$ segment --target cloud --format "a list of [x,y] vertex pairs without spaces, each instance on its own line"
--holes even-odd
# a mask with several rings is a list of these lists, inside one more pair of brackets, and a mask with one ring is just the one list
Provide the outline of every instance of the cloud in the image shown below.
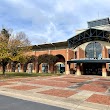
[[4,25],[6,27],[11,28],[16,32],[20,31],[24,31],[28,36],[32,43],[33,44],[38,44],[46,42],[49,43],[54,42],[67,40],[69,38],[75,35],[75,30],[78,29],[83,28],[87,28],[87,21],[88,21],[99,18],[104,18],[109,16],[110,10],[109,6],[110,2],[109,0],[100,1],[98,0],[91,0],[93,1],[87,0],[61,0],[15,0],[1,0],[0,3],[0,26]]

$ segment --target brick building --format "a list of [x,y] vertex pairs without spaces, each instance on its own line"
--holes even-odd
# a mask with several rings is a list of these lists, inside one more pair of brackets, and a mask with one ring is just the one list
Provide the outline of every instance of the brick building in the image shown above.
[[109,18],[104,18],[106,19],[101,19],[88,22],[88,28],[86,29],[78,30],[76,31],[76,35],[72,37],[66,41],[62,42],[51,43],[47,44],[35,45],[33,47],[33,51],[29,54],[32,55],[38,56],[44,54],[49,54],[56,55],[59,59],[54,65],[40,64],[39,66],[36,61],[28,67],[34,66],[31,68],[33,72],[46,72],[44,71],[53,72],[58,72],[68,74],[73,74],[80,75],[82,74],[101,75],[105,77],[108,75],[109,75],[110,65],[110,24]]

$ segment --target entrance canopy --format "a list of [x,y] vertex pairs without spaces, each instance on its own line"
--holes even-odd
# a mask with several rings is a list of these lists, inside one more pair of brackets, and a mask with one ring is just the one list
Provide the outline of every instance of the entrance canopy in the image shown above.
[[72,63],[110,63],[110,58],[100,59],[90,59],[87,58],[83,59],[72,59],[66,62],[69,64]]

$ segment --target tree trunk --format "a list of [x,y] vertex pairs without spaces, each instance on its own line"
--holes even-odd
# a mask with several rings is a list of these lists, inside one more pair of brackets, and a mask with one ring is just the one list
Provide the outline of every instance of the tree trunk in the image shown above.
[[16,68],[16,62],[12,62],[12,72],[15,72]]
[[23,72],[26,72],[27,68],[27,63],[25,63],[23,67]]
[[6,66],[4,65],[2,65],[3,73],[3,75],[6,75],[5,70]]

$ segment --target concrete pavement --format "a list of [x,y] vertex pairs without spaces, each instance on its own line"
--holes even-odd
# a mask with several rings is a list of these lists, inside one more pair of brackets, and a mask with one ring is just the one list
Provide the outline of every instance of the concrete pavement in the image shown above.
[[71,110],[110,110],[110,77],[104,78],[103,78],[99,76],[77,76],[79,77],[72,75],[63,75],[65,76],[49,77],[44,77],[26,78],[20,78],[1,81],[0,82],[0,94],[3,95],[21,99],[34,102],[41,103],[49,105],[63,108]]

